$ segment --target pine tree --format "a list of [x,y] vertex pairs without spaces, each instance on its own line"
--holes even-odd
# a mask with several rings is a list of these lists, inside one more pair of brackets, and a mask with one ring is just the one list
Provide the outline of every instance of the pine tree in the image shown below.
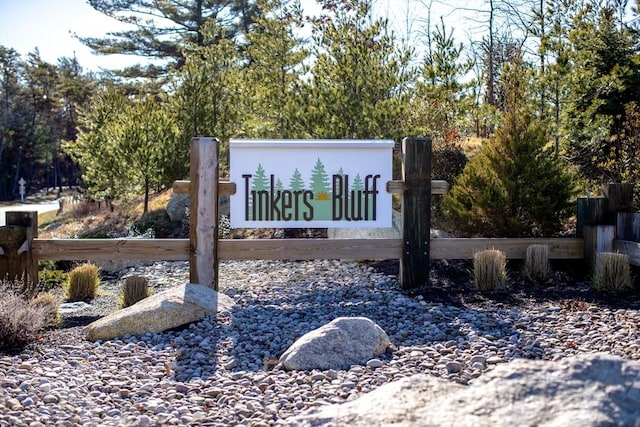
[[567,165],[545,149],[547,138],[545,124],[535,118],[528,107],[525,96],[527,85],[527,71],[519,60],[504,71],[505,105],[507,109],[502,123],[495,135],[467,165],[451,191],[442,198],[442,210],[450,217],[457,231],[467,235],[480,235],[488,237],[512,237],[547,236],[559,230],[575,192],[574,179],[567,171]]
[[222,39],[232,39],[242,31],[248,32],[256,13],[256,6],[252,0],[189,0],[185,1],[127,0],[123,1],[105,0],[89,0],[88,3],[99,12],[124,23],[136,26],[131,30],[109,32],[107,37],[77,37],[81,42],[99,54],[113,54],[136,55],[162,61],[159,65],[135,66],[118,73],[126,77],[147,77],[156,78],[167,74],[169,69],[180,69],[185,63],[184,49],[189,45],[202,46],[212,42],[207,40],[204,29],[208,23],[212,23],[224,29],[214,43]]

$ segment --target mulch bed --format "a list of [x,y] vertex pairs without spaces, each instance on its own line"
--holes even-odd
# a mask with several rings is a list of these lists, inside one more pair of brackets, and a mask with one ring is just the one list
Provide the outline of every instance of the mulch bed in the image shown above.
[[[577,309],[588,303],[615,309],[625,308],[630,309],[640,309],[640,269],[634,268],[633,273],[635,281],[633,290],[622,294],[614,294],[596,291],[591,288],[588,278],[582,273],[587,270],[580,261],[555,260],[551,262],[552,273],[546,282],[540,283],[529,279],[523,275],[523,262],[510,260],[508,264],[508,282],[511,288],[505,293],[480,293],[474,287],[472,275],[473,265],[472,260],[431,260],[430,282],[418,288],[407,290],[410,296],[422,296],[425,301],[440,303],[461,307],[469,306],[481,308],[510,307],[520,307],[547,304]],[[377,271],[390,275],[399,275],[399,260],[388,260],[370,263]]]

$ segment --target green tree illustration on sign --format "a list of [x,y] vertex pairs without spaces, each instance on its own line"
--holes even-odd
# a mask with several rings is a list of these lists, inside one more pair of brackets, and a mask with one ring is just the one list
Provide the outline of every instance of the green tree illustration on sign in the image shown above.
[[357,194],[358,191],[363,191],[364,188],[362,180],[359,174],[358,173],[354,179],[352,186],[352,191],[355,193],[353,194]]
[[283,185],[282,181],[278,178],[275,185],[275,190],[278,191],[283,191],[284,188]]
[[296,168],[290,180],[290,190],[293,191],[302,191],[304,188],[304,182],[302,178],[301,174],[297,168]]
[[268,182],[265,171],[261,164],[258,164],[258,166],[252,180],[252,191],[262,191],[267,190],[268,186]]
[[318,158],[316,163],[312,171],[311,178],[311,189],[314,193],[314,197],[318,200],[329,200],[329,193],[330,191],[328,174],[326,173],[324,164]]

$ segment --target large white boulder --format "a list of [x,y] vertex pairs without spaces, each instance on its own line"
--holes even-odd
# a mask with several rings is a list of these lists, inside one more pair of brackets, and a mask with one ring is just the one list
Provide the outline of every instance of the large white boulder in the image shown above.
[[205,317],[219,312],[230,311],[235,303],[231,298],[208,287],[197,284],[185,284],[158,293],[144,299],[133,305],[115,312],[97,320],[86,327],[86,336],[89,341],[104,340],[124,337],[126,334],[139,335],[150,332],[155,333],[160,332],[201,320]]
[[498,366],[469,386],[464,386],[432,376],[419,374],[387,384],[351,402],[323,407],[286,420],[286,426],[343,426],[358,427],[387,426],[404,427],[453,425],[458,426],[558,426],[602,426],[606,425],[637,426],[640,419],[640,362],[602,354],[588,354],[555,362],[547,361],[517,360]]
[[321,327],[302,336],[281,356],[280,361],[286,370],[339,369],[347,368],[352,365],[363,365],[372,358],[385,352],[390,345],[390,341],[385,331],[370,319],[363,317],[340,317]]

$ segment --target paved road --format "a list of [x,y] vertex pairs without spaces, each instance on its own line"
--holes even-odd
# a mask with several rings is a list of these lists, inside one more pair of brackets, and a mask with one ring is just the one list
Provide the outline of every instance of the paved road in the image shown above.
[[10,206],[4,207],[0,207],[0,226],[5,226],[5,212],[10,211],[36,211],[40,214],[51,211],[57,211],[59,208],[59,201],[50,201],[45,203],[23,204],[17,204]]

